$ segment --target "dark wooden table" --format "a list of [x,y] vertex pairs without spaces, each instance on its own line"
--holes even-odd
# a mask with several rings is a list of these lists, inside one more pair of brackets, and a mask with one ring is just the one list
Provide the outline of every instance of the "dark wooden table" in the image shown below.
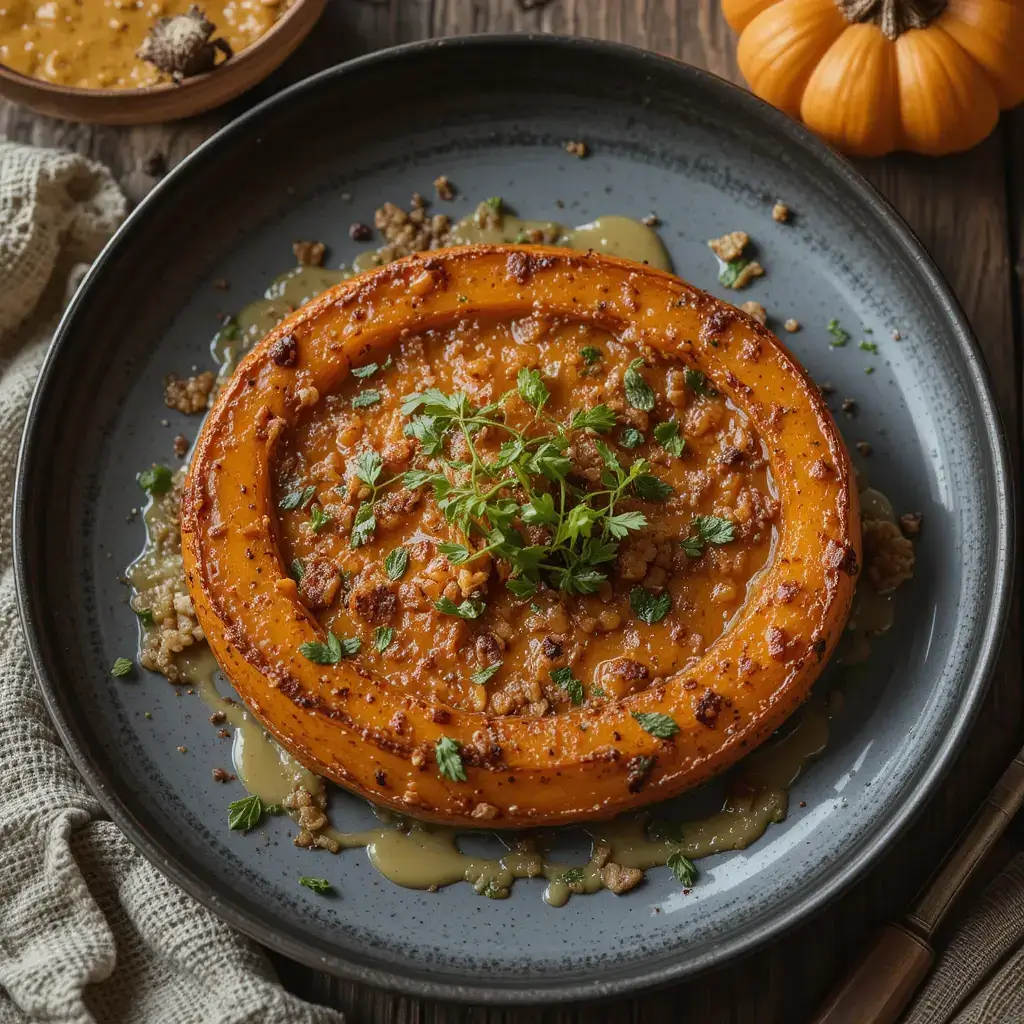
[[[335,979],[275,957],[283,983],[303,996],[347,1010],[350,1022],[412,1022],[510,1024],[529,1021],[586,1022],[791,1024],[804,1021],[873,928],[898,913],[929,874],[1020,744],[1021,711],[1019,602],[1015,602],[999,669],[969,744],[932,805],[872,873],[825,912],[769,948],[729,968],[681,986],[629,1000],[548,1010],[499,1011],[401,998]],[[61,123],[0,103],[0,132],[15,140],[74,149],[109,165],[132,200],[140,199],[155,182],[146,169],[151,155],[162,154],[171,166],[244,107],[313,72],[364,52],[424,37],[479,32],[539,31],[614,39],[664,52],[738,82],[733,36],[721,16],[716,0],[423,0],[333,0],[314,34],[273,78],[232,106],[200,119],[174,125],[119,129]],[[994,134],[973,152],[939,161],[902,155],[861,163],[862,171],[898,208],[936,260],[963,304],[984,350],[1011,445],[1015,472],[1019,472],[1022,326],[1020,265],[1024,211],[1024,112],[1005,116]],[[1021,846],[1019,839],[1011,836],[995,857]]]

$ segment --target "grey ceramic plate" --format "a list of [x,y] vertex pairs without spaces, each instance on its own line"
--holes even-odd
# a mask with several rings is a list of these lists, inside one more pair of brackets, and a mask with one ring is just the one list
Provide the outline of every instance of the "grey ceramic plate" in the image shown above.
[[[19,473],[16,516],[19,582],[32,653],[54,717],[87,780],[131,839],[171,877],[235,925],[288,955],[354,978],[420,994],[499,1002],[593,997],[686,976],[749,950],[822,906],[868,867],[926,800],[961,742],[984,690],[1006,606],[1011,517],[1003,441],[976,346],[947,286],[903,224],[851,168],[795,124],[733,86],[671,60],[613,45],[548,38],[489,38],[422,43],[357,60],[295,86],[233,123],[176,169],[139,208],[101,257],[64,321],[36,391]],[[901,510],[926,514],[917,578],[900,595],[897,626],[847,688],[847,709],[825,754],[795,786],[790,817],[748,850],[704,861],[702,883],[687,897],[664,869],[624,898],[605,892],[556,910],[540,902],[541,882],[519,883],[509,901],[488,901],[462,885],[433,894],[404,891],[382,880],[358,850],[325,865],[291,846],[284,829],[246,838],[225,828],[226,787],[211,782],[210,766],[226,759],[201,703],[155,677],[125,685],[107,675],[113,658],[135,650],[136,624],[117,576],[142,544],[142,524],[125,516],[140,500],[135,471],[168,456],[172,436],[197,426],[160,405],[162,376],[205,364],[216,313],[249,302],[290,261],[293,238],[323,238],[339,263],[357,252],[346,230],[384,200],[425,192],[440,172],[460,187],[454,214],[498,193],[525,215],[580,222],[606,212],[661,216],[663,237],[682,276],[723,296],[705,239],[739,227],[753,235],[769,274],[742,297],[760,300],[779,320],[796,316],[805,330],[786,338],[812,374],[858,402],[857,418],[838,417],[848,439],[872,442],[871,475]],[[295,885],[298,874],[321,871],[337,880],[341,898],[327,901]],[[334,815],[346,827],[366,818],[356,801],[339,795]],[[831,349],[825,324],[835,316],[854,336],[846,348]],[[775,196],[789,203],[797,217],[784,227],[769,216]],[[593,155],[576,160],[561,144],[586,139]],[[857,348],[862,335],[879,342],[877,357]],[[210,287],[221,276],[231,281],[228,293]]]

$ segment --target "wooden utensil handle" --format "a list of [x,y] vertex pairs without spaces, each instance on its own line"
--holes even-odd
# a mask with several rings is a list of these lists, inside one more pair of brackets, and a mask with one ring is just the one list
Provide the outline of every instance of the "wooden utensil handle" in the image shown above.
[[900,924],[890,924],[879,932],[856,967],[830,996],[813,1020],[813,1024],[894,1024],[930,969],[935,956],[927,942]]

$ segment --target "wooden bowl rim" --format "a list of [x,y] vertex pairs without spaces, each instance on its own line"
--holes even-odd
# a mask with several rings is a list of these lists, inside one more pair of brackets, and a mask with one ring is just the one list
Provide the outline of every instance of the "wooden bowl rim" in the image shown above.
[[173,92],[181,94],[190,89],[193,93],[207,84],[229,65],[235,71],[252,60],[255,55],[269,44],[284,26],[295,20],[300,11],[304,13],[311,7],[318,7],[322,13],[326,0],[291,0],[291,4],[280,18],[262,35],[251,44],[210,71],[186,78],[179,82],[162,82],[152,86],[129,89],[88,88],[55,84],[20,73],[0,62],[0,79],[6,79],[22,88],[55,97],[66,97],[74,99],[110,100],[125,101],[142,100]]

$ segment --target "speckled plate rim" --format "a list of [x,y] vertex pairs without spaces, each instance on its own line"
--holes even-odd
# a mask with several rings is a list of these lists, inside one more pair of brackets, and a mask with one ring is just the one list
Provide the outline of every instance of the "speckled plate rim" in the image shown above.
[[[46,705],[64,745],[92,791],[131,842],[170,879],[227,922],[285,956],[345,978],[413,996],[497,1005],[518,1005],[603,998],[682,980],[754,951],[824,908],[867,871],[924,807],[964,744],[985,694],[998,653],[1010,605],[1014,540],[1014,504],[1006,438],[992,393],[984,360],[966,317],[935,264],[902,218],[853,166],[797,122],[733,84],[676,60],[622,44],[574,37],[522,34],[518,35],[478,35],[410,43],[356,58],[297,83],[237,118],[196,149],[142,201],[98,257],[61,320],[33,392],[19,453],[13,511],[14,566],[20,612],[30,656]],[[49,676],[36,631],[36,614],[30,602],[30,567],[23,541],[26,518],[26,478],[34,459],[34,428],[48,383],[61,361],[64,343],[77,309],[86,302],[116,252],[144,227],[150,210],[172,194],[176,176],[208,162],[237,138],[259,131],[263,117],[272,109],[294,103],[328,79],[341,78],[370,64],[401,63],[404,58],[433,48],[485,48],[494,46],[554,51],[576,47],[621,63],[632,63],[639,75],[650,65],[676,77],[682,91],[694,83],[720,91],[724,100],[761,122],[843,186],[880,219],[910,272],[928,287],[958,347],[966,382],[978,400],[993,486],[994,575],[989,606],[970,678],[964,681],[961,712],[898,806],[893,806],[871,836],[818,887],[794,900],[781,914],[684,962],[631,967],[624,975],[532,989],[525,978],[523,988],[479,983],[436,982],[323,954],[303,942],[276,933],[244,910],[224,902],[204,878],[184,865],[145,833],[130,809],[111,794],[91,752],[81,742],[73,718],[65,715],[59,681]]]

